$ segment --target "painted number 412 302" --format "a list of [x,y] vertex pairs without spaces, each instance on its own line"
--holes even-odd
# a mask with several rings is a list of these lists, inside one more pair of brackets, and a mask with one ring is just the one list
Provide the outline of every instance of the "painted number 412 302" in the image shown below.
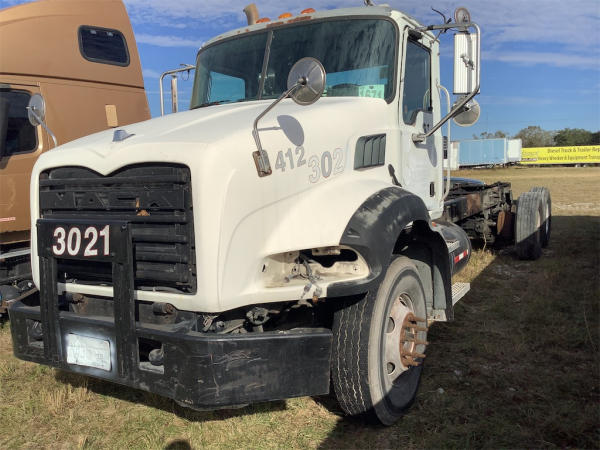
[[53,241],[52,250],[54,255],[59,256],[67,254],[71,256],[77,256],[92,257],[100,255],[108,256],[110,251],[109,238],[109,224],[101,228],[93,226],[88,226],[85,230],[76,226],[70,227],[57,226],[53,232]]

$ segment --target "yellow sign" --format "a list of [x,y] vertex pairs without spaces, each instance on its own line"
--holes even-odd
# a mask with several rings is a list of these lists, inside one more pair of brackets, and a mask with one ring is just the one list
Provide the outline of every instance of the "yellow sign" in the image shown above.
[[600,163],[600,145],[594,145],[590,146],[551,147],[522,148],[521,164],[532,164],[536,165],[551,164],[572,164],[595,163]]

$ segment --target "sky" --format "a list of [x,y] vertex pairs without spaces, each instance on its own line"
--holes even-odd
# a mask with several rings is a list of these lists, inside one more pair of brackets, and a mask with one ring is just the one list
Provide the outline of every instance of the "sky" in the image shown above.
[[[389,6],[409,14],[424,24],[439,24],[441,17],[430,9],[435,8],[450,17],[457,6],[466,6],[482,31],[482,67],[481,94],[476,97],[482,107],[479,122],[468,128],[452,127],[453,139],[465,139],[477,134],[502,130],[511,136],[530,125],[539,126],[546,130],[569,128],[582,128],[592,131],[600,130],[600,0],[434,0],[427,2],[400,0],[387,0]],[[229,30],[247,25],[243,9],[251,0],[221,0],[210,2],[198,0],[124,0],[136,36],[150,108],[153,116],[160,115],[158,79],[161,73],[184,64],[194,64],[198,49],[210,38]],[[255,1],[261,16],[273,19],[283,12],[299,13],[302,9],[310,7],[320,10],[364,5],[362,0],[326,0],[321,3],[311,0],[300,3],[287,0]],[[442,84],[452,87],[452,40],[449,34],[442,41]],[[180,110],[188,108],[192,82],[191,78],[178,80]],[[22,0],[0,0],[0,8],[26,2]],[[166,101],[165,110],[171,107]]]

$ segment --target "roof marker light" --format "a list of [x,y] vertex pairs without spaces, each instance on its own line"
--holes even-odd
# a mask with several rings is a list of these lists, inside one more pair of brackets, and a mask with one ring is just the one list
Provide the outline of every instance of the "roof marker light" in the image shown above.
[[266,17],[265,18],[261,18],[256,21],[256,23],[263,23],[270,22],[270,18]]
[[315,9],[311,8],[308,8],[303,10],[302,9],[301,14],[305,14],[314,13],[316,12]]
[[283,19],[287,18],[292,17],[292,14],[290,12],[286,12],[279,15],[278,19]]

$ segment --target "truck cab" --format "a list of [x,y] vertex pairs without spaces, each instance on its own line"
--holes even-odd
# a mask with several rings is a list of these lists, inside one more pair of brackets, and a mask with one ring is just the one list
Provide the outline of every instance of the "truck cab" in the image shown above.
[[[470,288],[466,284],[452,284],[452,278],[469,260],[472,247],[464,229],[447,219],[452,212],[461,221],[475,215],[511,214],[506,195],[486,209],[463,214],[460,197],[449,212],[444,199],[449,190],[442,173],[444,139],[440,129],[450,118],[468,115],[479,88],[479,29],[462,12],[455,22],[426,27],[391,7],[368,7],[317,12],[311,9],[269,22],[250,10],[248,26],[215,37],[199,50],[190,110],[104,132],[60,146],[37,160],[31,180],[33,278],[40,291],[39,302],[15,302],[11,308],[11,327],[17,357],[163,394],[190,408],[214,408],[328,392],[331,380],[342,409],[350,415],[367,415],[391,425],[414,400],[426,354],[428,327],[435,321],[453,319],[453,304]],[[443,116],[437,33],[453,28],[459,35],[457,101]]]

